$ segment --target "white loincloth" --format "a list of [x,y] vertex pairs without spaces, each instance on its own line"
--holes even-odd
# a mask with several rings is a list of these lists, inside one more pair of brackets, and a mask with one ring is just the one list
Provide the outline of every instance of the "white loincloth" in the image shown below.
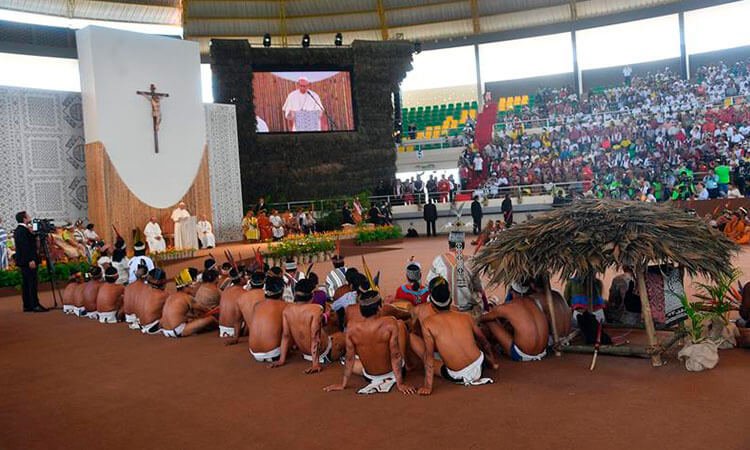
[[[396,377],[393,371],[380,375],[371,375],[367,373],[363,364],[362,369],[363,375],[370,383],[366,386],[358,390],[357,393],[365,395],[379,393],[388,393],[396,383]],[[401,366],[403,367],[405,361],[401,360]],[[355,355],[355,359],[359,359],[359,355]]]
[[219,336],[220,338],[229,337],[235,337],[235,331],[234,327],[228,327],[220,325],[219,326]]
[[117,311],[115,310],[116,311],[100,312],[98,314],[98,318],[100,323],[104,324],[109,323],[117,323]]
[[152,322],[148,324],[140,326],[141,330],[143,334],[148,334],[152,335],[155,334],[159,334],[160,330],[159,326],[160,320],[161,319],[157,319]]
[[172,330],[163,329],[163,327],[161,330],[162,334],[166,337],[177,338],[182,336],[182,332],[183,332],[186,326],[186,322],[182,322],[182,323]]
[[255,360],[259,362],[273,362],[275,358],[279,358],[281,354],[281,346],[267,352],[260,352],[258,353],[254,352],[250,349],[249,351]]
[[546,357],[546,349],[537,355],[530,355],[523,352],[513,341],[511,348],[511,355],[509,355],[513,361],[528,362],[535,361],[539,361]]
[[140,325],[137,317],[136,314],[125,314],[125,322],[129,324],[130,325],[128,325],[130,329],[140,329]]
[[68,304],[64,305],[62,310],[64,314],[75,314],[75,306],[73,305],[66,305]]
[[[329,354],[332,349],[332,337],[328,335],[328,342],[326,350],[319,355],[319,363],[322,364],[330,363],[331,361],[329,357],[328,358]],[[304,353],[302,355],[305,360],[312,362],[312,356]]]
[[484,353],[480,351],[480,355],[475,361],[459,371],[454,371],[445,366],[445,368],[449,376],[455,380],[461,380],[465,386],[486,384],[495,382],[490,378],[482,378],[482,364],[484,360]]

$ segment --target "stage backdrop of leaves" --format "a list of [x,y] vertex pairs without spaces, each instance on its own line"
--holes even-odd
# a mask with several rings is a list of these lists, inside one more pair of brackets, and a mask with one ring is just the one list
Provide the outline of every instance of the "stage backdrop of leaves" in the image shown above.
[[[411,67],[413,45],[407,41],[390,41],[384,42],[354,41],[351,47],[325,48],[254,48],[245,40],[211,40],[211,62],[215,102],[236,104],[243,196],[243,204],[250,205],[262,194],[276,202],[320,198],[354,194],[363,190],[373,190],[380,179],[389,179],[394,176],[396,155],[392,137],[394,112],[391,94],[398,92],[399,84]],[[257,134],[252,87],[254,67],[260,72],[290,70],[350,70],[356,131],[320,133]]]

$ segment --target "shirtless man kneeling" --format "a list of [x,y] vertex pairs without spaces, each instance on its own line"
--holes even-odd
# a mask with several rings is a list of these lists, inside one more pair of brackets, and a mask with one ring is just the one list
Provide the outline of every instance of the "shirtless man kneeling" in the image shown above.
[[83,302],[77,314],[80,317],[84,315],[89,319],[98,320],[97,307],[97,297],[99,289],[102,284],[102,278],[103,272],[100,266],[93,266],[89,271],[91,278],[88,282],[85,283],[83,291]]
[[177,291],[167,297],[164,304],[160,321],[161,331],[164,336],[173,338],[189,336],[214,325],[218,322],[212,315],[206,316],[196,316],[193,307],[193,295],[195,291],[195,283],[189,269],[184,269],[175,280]]
[[252,305],[251,309],[242,309],[243,316],[248,326],[249,332],[248,338],[249,352],[257,362],[273,362],[279,360],[281,353],[282,320],[283,311],[288,304],[282,298],[285,285],[281,276],[267,276],[264,288],[265,299]]
[[96,301],[98,318],[99,322],[104,324],[109,323],[117,323],[122,317],[122,310],[124,286],[116,283],[119,277],[119,273],[115,267],[110,266],[106,269],[104,278],[105,282],[99,288]]
[[148,274],[147,279],[148,289],[142,291],[139,296],[137,316],[138,320],[141,325],[141,331],[145,334],[158,334],[160,329],[160,320],[164,304],[169,294],[165,291],[166,279],[166,275],[162,269],[158,268],[154,268]]
[[251,276],[249,281],[245,287],[243,292],[236,298],[234,307],[230,304],[230,308],[221,307],[219,318],[219,336],[225,345],[232,345],[237,344],[242,333],[244,323],[245,329],[256,304],[265,299],[263,287],[265,283],[266,275],[262,270],[256,270]]
[[76,270],[71,275],[68,283],[63,291],[62,295],[63,313],[66,314],[75,314],[75,298],[82,295],[83,281],[81,274]]
[[148,273],[148,269],[145,261],[141,261],[138,265],[135,272],[136,280],[125,287],[123,298],[123,310],[125,321],[128,325],[130,329],[140,329],[138,321],[137,312],[139,309],[139,302],[141,293],[148,289],[145,280]]
[[309,302],[313,299],[313,292],[316,286],[310,279],[301,279],[295,285],[295,295],[294,304],[289,305],[284,309],[282,317],[282,329],[281,352],[279,361],[272,363],[270,367],[279,367],[285,364],[289,350],[293,344],[302,351],[304,359],[311,362],[311,367],[305,370],[306,375],[323,371],[322,364],[337,361],[343,353],[345,348],[345,338],[343,333],[339,332],[328,336],[322,325],[324,318],[324,308],[318,304]]
[[[433,378],[436,373],[451,382],[468,386],[485,384],[494,382],[491,378],[482,378],[482,365],[486,358],[490,366],[497,371],[498,366],[493,355],[488,341],[470,314],[451,310],[451,291],[448,281],[439,275],[430,281],[430,293],[429,300],[436,314],[426,314],[420,323],[423,340],[412,334],[412,349],[423,359],[425,374],[424,386],[417,391],[421,395],[430,395],[433,388]],[[441,359],[435,362],[435,352],[439,353]]]
[[[545,357],[549,336],[549,328],[547,318],[544,313],[533,299],[523,295],[528,291],[528,287],[513,282],[511,289],[514,293],[511,301],[494,307],[491,311],[481,316],[480,321],[486,324],[493,336],[500,344],[505,353],[514,361],[538,361]],[[512,329],[512,333],[506,328],[506,324]]]
[[237,301],[246,291],[245,286],[244,274],[233,268],[229,273],[231,284],[222,291],[220,296],[218,321],[219,327],[219,338],[232,338],[239,335],[239,329],[235,330],[234,326],[241,315]]
[[360,295],[358,301],[361,316],[365,319],[348,323],[345,335],[346,341],[346,361],[342,383],[328,386],[323,389],[327,392],[345,390],[353,372],[363,375],[369,384],[357,392],[362,394],[381,393],[389,392],[395,383],[400,393],[411,394],[415,392],[414,388],[403,383],[404,361],[407,337],[405,324],[391,316],[381,317],[380,310],[383,302],[378,291],[369,291]]

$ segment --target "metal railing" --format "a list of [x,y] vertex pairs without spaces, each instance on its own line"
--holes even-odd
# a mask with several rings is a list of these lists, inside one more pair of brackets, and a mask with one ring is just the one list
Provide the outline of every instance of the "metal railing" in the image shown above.
[[[413,193],[411,204],[424,204],[430,199],[437,201],[445,200],[450,201],[460,195],[467,195],[472,196],[480,189],[484,198],[501,198],[508,194],[516,198],[538,195],[551,195],[561,188],[565,193],[572,192],[583,192],[584,181],[573,181],[569,182],[521,185],[499,187],[496,194],[491,193],[495,190],[481,187],[476,189],[458,190],[446,196],[438,191],[429,195],[426,189],[419,193]],[[306,212],[311,211],[318,213],[325,210],[330,210],[332,205],[337,209],[341,209],[343,203],[347,202],[350,206],[354,197],[340,197],[315,200],[305,200],[285,202],[267,203],[267,210],[275,209],[281,211],[295,211],[299,209]],[[395,206],[405,205],[407,195],[403,194],[399,196],[392,194],[369,196],[363,203],[370,204],[374,203],[379,205],[385,203]],[[245,210],[251,209],[254,205],[249,205]]]
[[[551,183],[518,185],[498,186],[496,193],[494,188],[482,186],[474,189],[459,190],[447,195],[437,192],[428,195],[426,188],[421,192],[412,194],[412,201],[408,204],[425,204],[430,198],[438,202],[444,201],[453,201],[456,197],[469,195],[469,199],[480,190],[483,197],[489,199],[502,198],[509,193],[513,198],[520,199],[524,197],[544,195],[553,195],[562,190],[564,195],[584,193],[584,186],[594,184],[596,180],[589,181],[571,181]],[[354,197],[338,197],[316,200],[306,200],[286,202],[268,203],[268,209],[276,209],[280,211],[296,211],[298,208],[305,212],[312,211],[316,213],[330,210],[332,205],[336,209],[340,209],[345,201],[350,205]],[[375,203],[379,205],[385,203],[395,206],[404,205],[408,196],[404,194],[398,196],[394,194],[370,196],[362,203],[369,204]],[[693,172],[693,183],[701,182],[708,172]],[[245,209],[251,209],[253,205]]]

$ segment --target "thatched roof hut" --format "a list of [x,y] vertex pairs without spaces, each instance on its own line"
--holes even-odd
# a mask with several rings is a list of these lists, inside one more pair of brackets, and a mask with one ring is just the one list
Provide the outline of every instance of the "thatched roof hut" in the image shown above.
[[582,275],[592,272],[603,272],[610,267],[621,268],[625,266],[642,269],[648,264],[677,263],[692,275],[699,274],[712,278],[722,274],[729,275],[732,270],[731,256],[739,250],[736,244],[698,218],[670,206],[611,200],[582,200],[552,211],[501,233],[497,239],[485,246],[474,259],[474,269],[487,272],[493,284],[504,285],[517,280],[549,274],[559,274],[564,278],[577,274]]

